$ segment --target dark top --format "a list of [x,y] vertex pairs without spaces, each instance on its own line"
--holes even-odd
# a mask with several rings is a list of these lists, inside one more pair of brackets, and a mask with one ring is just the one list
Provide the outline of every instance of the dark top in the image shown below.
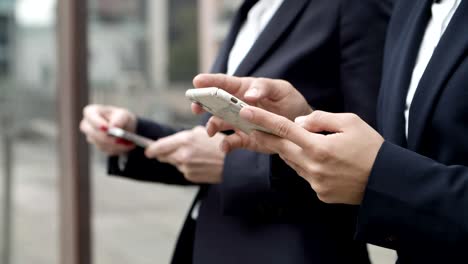
[[[196,199],[202,199],[199,217],[195,227],[188,218],[179,239],[173,263],[185,263],[193,237],[188,227],[195,228],[193,259],[195,264],[248,263],[369,263],[365,244],[353,241],[357,211],[356,207],[340,205],[326,205],[319,201],[310,185],[277,157],[241,150],[237,150],[227,155],[224,167],[223,182],[218,185],[204,185]],[[286,0],[267,26],[235,73],[236,76],[252,76],[284,79],[292,83],[304,96],[314,108],[334,112],[354,112],[373,125],[375,118],[376,99],[380,82],[383,48],[387,24],[392,5],[390,1],[376,0],[342,1],[318,0]],[[140,180],[176,184],[189,184],[175,167],[144,158],[141,148],[130,152],[127,167],[123,172],[119,170],[114,157],[110,162],[109,173]],[[244,5],[234,20],[232,28],[213,67],[213,72],[225,73],[229,52],[245,16],[241,10],[249,8]],[[140,118],[137,129],[138,133],[155,139],[175,133],[175,129]]]
[[400,1],[396,7],[389,29],[388,41],[386,45],[383,80],[378,107],[378,127],[386,140],[379,153],[371,174],[359,217],[358,238],[379,245],[398,250],[400,263],[468,263],[468,163],[468,36],[467,32],[468,18],[468,2],[463,0],[436,48],[417,89],[410,111],[408,141],[405,136],[404,105],[417,54],[431,14],[431,7],[433,0],[415,0],[411,1]]

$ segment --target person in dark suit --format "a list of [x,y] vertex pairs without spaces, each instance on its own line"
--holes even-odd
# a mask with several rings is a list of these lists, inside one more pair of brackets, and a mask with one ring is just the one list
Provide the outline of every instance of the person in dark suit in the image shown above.
[[[465,30],[468,23],[468,1],[454,0],[416,0],[412,1],[400,1],[396,6],[390,23],[385,53],[383,78],[378,106],[378,128],[380,135],[355,115],[316,111],[305,117],[299,117],[294,123],[285,118],[258,108],[249,107],[241,111],[241,116],[250,122],[272,129],[278,137],[256,132],[249,137],[242,134],[231,135],[223,144],[227,150],[243,147],[261,152],[278,153],[311,184],[322,200],[328,203],[361,204],[358,218],[357,239],[397,250],[400,263],[467,263],[468,229],[468,105],[468,35]],[[226,90],[253,81],[225,78]],[[270,81],[265,93],[273,93],[281,86],[281,82]]]
[[[177,243],[172,263],[297,263],[369,263],[365,244],[353,241],[357,207],[343,205],[327,205],[319,201],[306,182],[281,161],[279,157],[241,150],[225,155],[217,147],[225,136],[218,133],[211,142],[204,127],[181,131],[137,117],[125,110],[108,106],[92,105],[86,108],[81,128],[91,142],[113,157],[109,160],[109,173],[139,180],[184,185],[200,184],[200,190],[187,217]],[[259,6],[278,1],[248,1],[244,2],[234,20],[233,25],[214,65],[212,72],[217,73],[231,72],[234,76],[258,76],[284,79],[295,85],[309,104],[317,108],[336,112],[351,111],[363,116],[367,122],[374,123],[377,92],[381,77],[381,63],[387,24],[392,6],[391,1],[373,0],[351,1],[305,0],[283,1],[269,22],[256,38],[251,47],[239,40],[252,40],[246,32],[252,12]],[[116,143],[102,132],[109,126],[118,126],[158,141],[145,150]],[[234,71],[230,66],[237,52],[249,50]],[[291,118],[309,113],[311,108],[307,106],[292,113]],[[264,9],[263,16],[271,9]]]

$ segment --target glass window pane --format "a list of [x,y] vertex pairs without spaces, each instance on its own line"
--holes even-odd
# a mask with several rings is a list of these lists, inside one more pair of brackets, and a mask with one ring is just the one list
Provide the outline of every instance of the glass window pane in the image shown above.
[[[12,227],[8,230],[12,233],[11,248],[11,263],[58,263],[58,256],[57,167],[57,130],[55,84],[56,76],[55,72],[56,54],[55,45],[54,2],[27,0],[9,1],[1,0],[0,5],[0,134],[1,138],[0,149],[2,176],[0,178],[2,190],[1,196],[2,208],[5,208],[6,180],[10,176],[12,180],[10,188],[13,209],[8,213],[2,212],[3,226],[7,215],[11,219]],[[6,232],[2,232],[2,243],[5,243]],[[2,258],[2,263],[7,262]]]
[[[163,1],[123,0],[92,0],[91,5],[91,13],[89,22],[91,85],[92,102],[113,105],[127,108],[139,115],[167,124],[178,126],[192,126],[200,121],[190,113],[190,105],[184,96],[185,90],[192,87],[191,80],[198,71],[198,37],[196,0]],[[93,164],[94,232],[94,262],[99,263],[169,263],[176,238],[196,189],[140,182],[106,175],[106,156],[95,150],[92,157]]]

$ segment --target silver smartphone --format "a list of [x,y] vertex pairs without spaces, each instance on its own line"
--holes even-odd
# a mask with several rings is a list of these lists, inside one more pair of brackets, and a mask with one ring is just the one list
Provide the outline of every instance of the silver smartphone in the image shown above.
[[107,134],[111,136],[123,139],[133,143],[138,146],[144,148],[146,148],[154,141],[150,139],[127,131],[120,128],[115,127],[111,127],[107,129]]
[[225,91],[215,87],[210,88],[190,89],[186,91],[186,97],[192,101],[200,105],[203,109],[216,116],[244,132],[248,134],[253,130],[257,130],[271,134],[270,130],[248,122],[242,119],[239,115],[240,110],[249,104],[242,101],[236,97]]

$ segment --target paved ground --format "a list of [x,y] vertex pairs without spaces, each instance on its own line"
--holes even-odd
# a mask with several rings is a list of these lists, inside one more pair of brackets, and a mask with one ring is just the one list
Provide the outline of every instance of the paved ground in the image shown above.
[[[104,165],[104,158],[95,154],[93,158],[94,214],[93,220],[94,236],[94,259],[97,264],[143,264],[168,263],[177,232],[195,190],[191,188],[172,187],[155,184],[144,184],[122,179],[112,178],[105,175]],[[14,190],[14,248],[13,259],[15,264],[58,264],[57,185],[57,179],[56,146],[52,140],[23,140],[15,143]],[[372,255],[376,263],[394,263],[394,254],[390,251],[376,248],[372,248]]]

